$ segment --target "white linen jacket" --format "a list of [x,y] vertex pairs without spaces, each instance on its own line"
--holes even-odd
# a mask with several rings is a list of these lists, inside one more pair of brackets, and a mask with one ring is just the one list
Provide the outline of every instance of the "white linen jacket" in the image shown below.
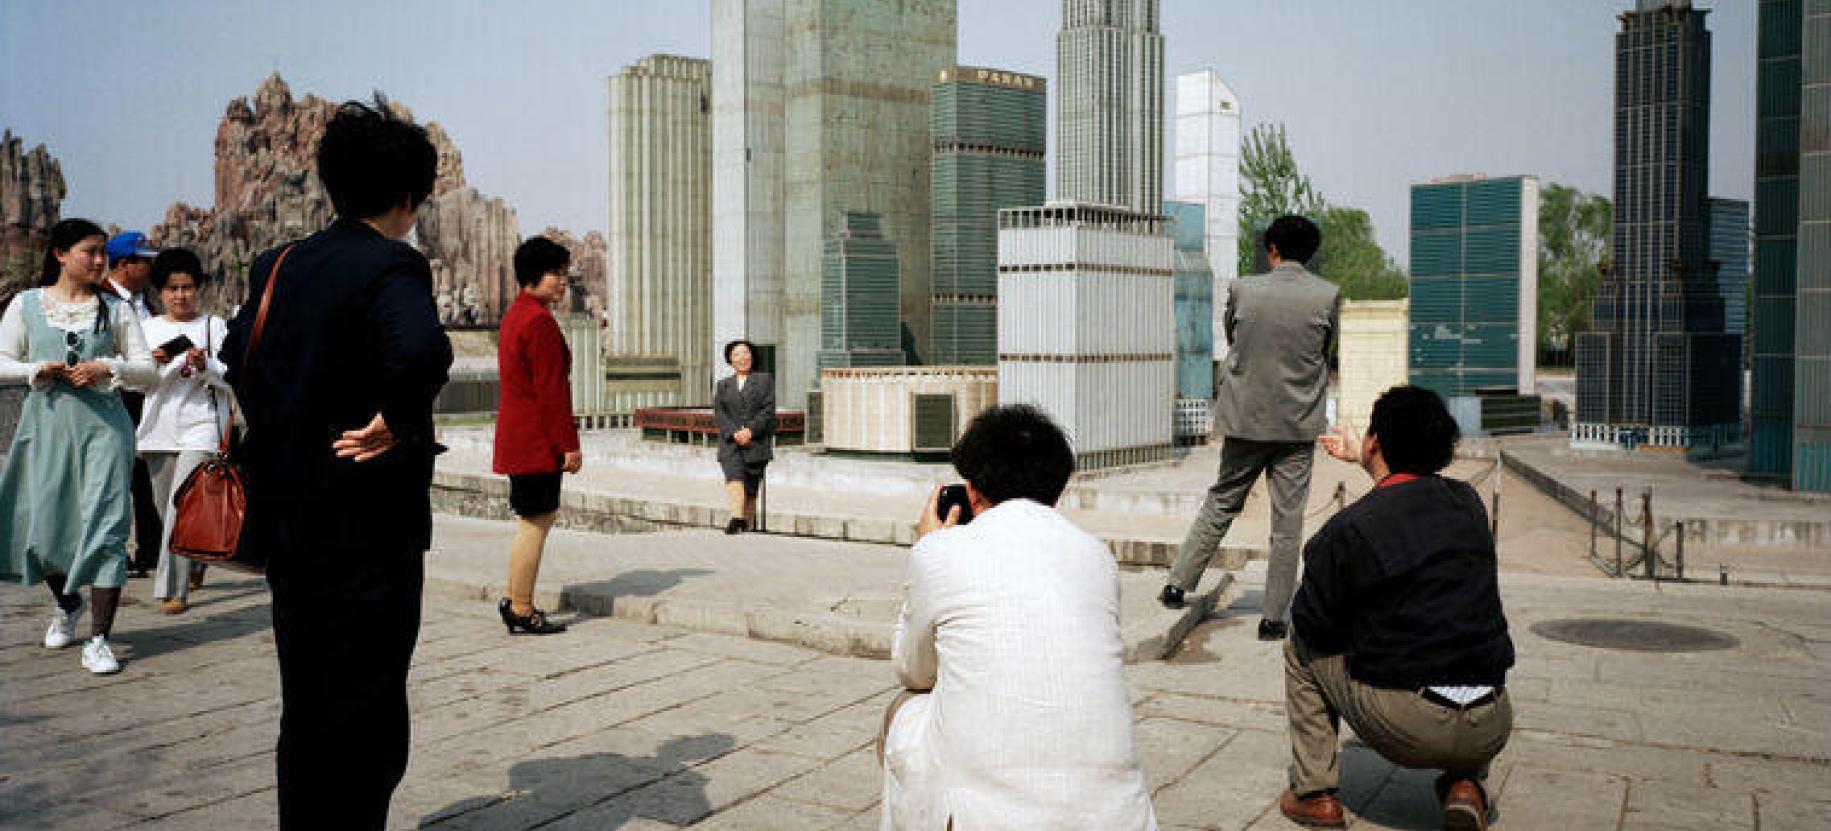
[[910,554],[903,606],[893,640],[893,665],[905,688],[933,691],[910,702],[898,713],[887,740],[883,828],[905,831],[944,831],[951,817],[954,831],[1155,831],[1156,822],[1134,742],[1133,713],[1123,674],[1117,567],[1109,549],[1051,508],[1028,500],[1011,500],[993,507],[967,525],[931,533],[920,540]]

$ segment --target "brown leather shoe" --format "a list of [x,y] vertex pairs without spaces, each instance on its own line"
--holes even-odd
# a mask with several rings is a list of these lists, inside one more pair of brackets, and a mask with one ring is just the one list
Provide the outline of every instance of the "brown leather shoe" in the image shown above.
[[1488,812],[1486,800],[1480,787],[1473,780],[1461,779],[1451,785],[1443,800],[1443,826],[1450,831],[1485,831],[1489,828],[1487,820]]
[[1343,809],[1338,797],[1332,793],[1321,793],[1305,798],[1299,798],[1294,791],[1288,789],[1280,796],[1279,807],[1284,816],[1300,825],[1327,828],[1344,828],[1346,824]]

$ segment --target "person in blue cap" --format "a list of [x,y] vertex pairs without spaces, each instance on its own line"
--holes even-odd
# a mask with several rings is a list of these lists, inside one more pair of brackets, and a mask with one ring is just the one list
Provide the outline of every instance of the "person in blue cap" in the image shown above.
[[[139,231],[127,231],[110,237],[105,247],[109,271],[101,286],[127,303],[134,311],[140,323],[145,324],[154,314],[155,309],[150,301],[152,264],[159,251],[148,243],[145,234]],[[129,576],[144,577],[157,568],[163,537],[163,525],[154,496],[150,471],[145,460],[136,456],[133,465],[131,491],[133,507],[135,548],[129,564]],[[123,384],[120,395],[136,431],[141,423],[145,391]]]
[[105,248],[110,270],[104,286],[131,305],[142,322],[153,315],[153,307],[150,301],[151,273],[152,263],[160,251],[149,245],[145,234],[138,231],[128,231],[116,235],[109,239]]

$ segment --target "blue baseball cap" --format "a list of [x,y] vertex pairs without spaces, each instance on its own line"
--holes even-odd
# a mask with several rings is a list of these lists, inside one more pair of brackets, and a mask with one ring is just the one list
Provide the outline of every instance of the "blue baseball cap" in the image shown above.
[[110,267],[122,260],[132,257],[154,258],[159,254],[159,250],[147,244],[145,234],[138,231],[122,232],[107,241],[106,253]]

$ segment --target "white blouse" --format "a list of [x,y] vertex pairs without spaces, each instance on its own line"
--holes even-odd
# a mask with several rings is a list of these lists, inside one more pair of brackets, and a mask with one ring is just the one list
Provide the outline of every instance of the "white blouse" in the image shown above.
[[157,369],[157,380],[148,387],[137,438],[137,449],[142,452],[214,451],[219,448],[230,410],[230,391],[225,379],[227,368],[218,358],[228,328],[222,317],[202,316],[186,322],[175,321],[166,315],[147,319],[144,325],[147,342],[155,347],[181,335],[188,337],[195,346],[206,351],[205,367],[186,376],[184,370],[187,365],[182,354],[170,356],[171,360]]
[[[84,333],[94,328],[97,303],[93,297],[85,297],[75,302],[64,302],[51,291],[38,287],[18,294],[0,316],[0,384],[30,384],[36,388],[46,388],[52,382],[35,377],[41,362],[30,360],[29,340],[22,302],[28,294],[36,292],[41,300],[47,324],[62,331]],[[157,367],[152,359],[136,311],[127,303],[113,304],[114,356],[98,358],[112,373],[97,384],[96,390],[112,391],[121,386],[132,388],[146,385],[155,380]]]

